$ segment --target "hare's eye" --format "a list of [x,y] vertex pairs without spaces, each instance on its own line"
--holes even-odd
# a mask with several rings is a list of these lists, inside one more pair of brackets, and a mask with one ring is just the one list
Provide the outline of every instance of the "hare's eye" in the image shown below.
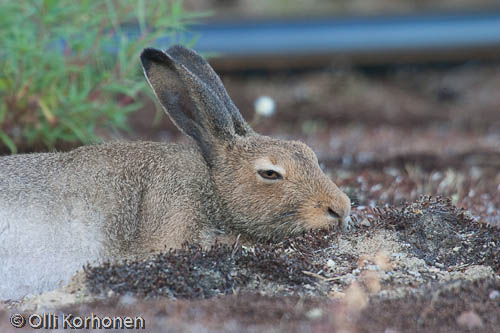
[[259,170],[258,173],[262,178],[273,180],[277,180],[282,179],[282,178],[281,174],[273,170]]

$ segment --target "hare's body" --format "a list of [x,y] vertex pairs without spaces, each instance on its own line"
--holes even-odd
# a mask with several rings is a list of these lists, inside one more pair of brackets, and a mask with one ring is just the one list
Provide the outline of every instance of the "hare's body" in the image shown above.
[[[133,143],[113,143],[83,147],[67,153],[28,154],[0,158],[0,257],[0,276],[14,284],[0,283],[0,296],[17,298],[26,294],[54,288],[69,278],[68,272],[75,272],[88,262],[95,263],[106,259],[123,258],[143,255],[169,248],[179,247],[185,241],[203,242],[210,234],[210,228],[205,229],[199,227],[210,225],[209,221],[217,218],[219,209],[214,201],[213,185],[207,168],[196,145],[173,145],[145,142]],[[39,280],[40,272],[44,272],[48,278],[39,288],[32,290]],[[193,188],[199,197],[193,198]]]
[[195,53],[176,45],[165,52],[147,48],[140,57],[146,77],[171,120],[193,140],[190,144],[180,145],[147,142],[129,143],[111,143],[82,147],[66,153],[34,154],[0,157],[0,299],[13,298],[52,289],[65,282],[85,264],[134,257],[141,257],[167,249],[180,247],[184,242],[196,242],[208,247],[217,239],[231,239],[241,234],[246,240],[279,239],[310,229],[327,227],[333,224],[349,225],[350,200],[321,170],[315,155],[304,143],[275,139],[257,134],[246,123],[228,96],[219,78],[207,63]]

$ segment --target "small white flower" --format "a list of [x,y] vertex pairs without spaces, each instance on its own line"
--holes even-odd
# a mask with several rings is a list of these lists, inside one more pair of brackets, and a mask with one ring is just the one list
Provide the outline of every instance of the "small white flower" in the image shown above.
[[261,97],[257,98],[254,104],[255,111],[258,115],[266,117],[268,117],[272,116],[275,112],[275,103],[273,99],[271,97],[267,96],[259,96]]

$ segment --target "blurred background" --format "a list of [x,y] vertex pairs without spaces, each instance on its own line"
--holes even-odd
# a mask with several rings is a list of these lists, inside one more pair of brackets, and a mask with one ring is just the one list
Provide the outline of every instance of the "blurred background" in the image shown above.
[[141,71],[138,57],[143,47],[152,46],[164,49],[174,43],[181,43],[203,53],[221,76],[228,91],[246,119],[261,133],[306,142],[316,151],[324,169],[353,199],[359,212],[368,207],[389,205],[416,199],[420,195],[441,195],[449,197],[478,220],[500,225],[497,211],[500,205],[500,7],[498,0],[230,0],[136,1],[128,0],[66,1],[46,0],[16,1],[0,0],[0,154],[61,150],[107,140],[185,141],[154,100]]

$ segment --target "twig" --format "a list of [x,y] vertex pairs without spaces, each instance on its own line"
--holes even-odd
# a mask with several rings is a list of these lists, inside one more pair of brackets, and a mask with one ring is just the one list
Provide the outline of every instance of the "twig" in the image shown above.
[[233,249],[231,253],[231,258],[233,258],[235,254],[236,253],[239,246],[239,241],[241,234],[238,234],[238,235],[234,244]]
[[333,281],[338,280],[339,280],[343,277],[335,277],[327,278],[316,273],[308,271],[302,271],[302,273],[319,279],[325,282]]

